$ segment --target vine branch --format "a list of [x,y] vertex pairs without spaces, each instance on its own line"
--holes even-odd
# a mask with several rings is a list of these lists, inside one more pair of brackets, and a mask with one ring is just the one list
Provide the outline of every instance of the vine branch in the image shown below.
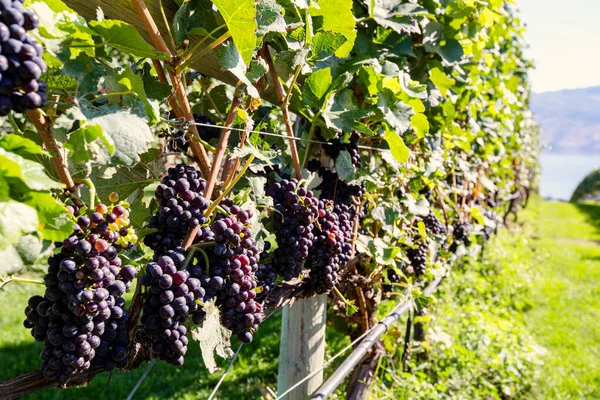
[[39,109],[32,110],[28,110],[27,114],[41,137],[44,145],[46,149],[53,153],[52,162],[61,182],[70,190],[74,188],[75,184],[68,170],[66,162],[63,158],[57,143],[51,131],[50,125],[48,121]]
[[[173,56],[161,35],[153,18],[146,6],[143,0],[133,0],[133,3],[147,31],[151,38],[154,45],[158,50],[167,54],[172,58]],[[184,89],[180,76],[170,69],[168,71],[173,88],[183,116],[185,120],[193,122],[194,120],[190,104]],[[209,176],[211,171],[207,152],[197,141],[190,140],[190,147],[194,155],[198,160],[199,166],[201,171],[204,176]],[[196,126],[192,124],[190,128],[193,134],[200,138],[199,132]]]
[[294,136],[293,130],[290,119],[288,108],[282,86],[280,82],[271,56],[267,47],[265,48],[264,55],[267,63],[269,67],[269,71],[276,93],[278,99],[281,104],[281,107],[287,134],[290,137],[289,144],[294,165],[297,180],[302,180],[301,166],[299,160],[298,152],[295,141],[292,139]]

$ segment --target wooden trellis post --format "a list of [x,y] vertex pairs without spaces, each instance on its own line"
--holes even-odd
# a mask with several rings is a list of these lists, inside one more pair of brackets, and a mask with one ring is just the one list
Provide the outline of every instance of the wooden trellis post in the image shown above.
[[[311,298],[296,300],[291,307],[284,306],[282,320],[278,380],[278,394],[282,394],[295,384],[323,366],[325,351],[325,338],[327,299],[327,295],[320,295]],[[293,390],[285,396],[284,400],[305,400],[323,383],[323,371],[321,371]]]

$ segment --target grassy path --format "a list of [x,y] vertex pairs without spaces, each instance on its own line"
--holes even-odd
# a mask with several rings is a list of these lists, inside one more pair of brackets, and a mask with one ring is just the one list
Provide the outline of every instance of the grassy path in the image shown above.
[[530,301],[534,307],[525,315],[527,326],[540,345],[548,349],[536,397],[547,399],[600,399],[600,210],[600,206],[547,202],[539,202],[534,208],[537,238],[534,242],[542,260],[535,268],[536,273],[532,287]]

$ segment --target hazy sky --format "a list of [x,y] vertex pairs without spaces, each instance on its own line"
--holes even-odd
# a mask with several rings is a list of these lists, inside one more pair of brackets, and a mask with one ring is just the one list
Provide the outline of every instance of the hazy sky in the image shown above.
[[530,46],[527,56],[535,61],[536,69],[530,73],[533,89],[537,92],[586,87],[600,85],[600,0],[516,0],[517,6],[521,11],[521,17],[527,25],[526,39]]

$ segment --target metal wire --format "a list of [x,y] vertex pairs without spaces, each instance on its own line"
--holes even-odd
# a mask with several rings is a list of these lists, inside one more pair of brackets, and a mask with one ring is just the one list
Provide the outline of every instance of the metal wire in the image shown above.
[[[251,130],[248,130],[241,128],[228,127],[203,123],[187,121],[183,121],[183,118],[178,120],[172,120],[164,119],[161,121],[186,129],[191,125],[214,128],[224,130],[228,129],[232,131],[236,131],[244,133],[255,133],[260,135],[278,137],[285,139],[298,141],[302,142],[313,143],[324,145],[333,145],[332,143],[323,141],[308,139],[276,133]],[[356,146],[362,149],[385,152],[389,152],[391,150],[386,149],[361,145]]]
[[324,363],[322,367],[312,372],[304,378],[292,386],[288,389],[282,394],[278,396],[276,400],[280,400],[281,399],[303,383],[318,373],[322,371],[333,361],[344,353],[371,332],[371,329],[369,329],[344,348],[330,359]]
[[241,343],[235,353],[233,357],[217,383],[211,394],[208,399],[208,400],[212,400],[229,371],[237,357],[244,343]]
[[[317,389],[311,397],[312,400],[320,399],[324,399],[331,395],[335,390],[351,372],[354,368],[363,358],[370,348],[377,342],[381,335],[387,331],[391,325],[412,308],[412,304],[404,301],[398,304],[387,316],[376,325],[372,329],[367,336],[351,354],[346,359],[340,366],[319,389]],[[444,276],[440,276],[430,283],[424,291],[425,295],[430,295],[437,289]]]
[[133,396],[152,368],[155,364],[157,360],[158,359],[153,359],[148,366],[134,387],[128,396],[126,400],[131,400]]

